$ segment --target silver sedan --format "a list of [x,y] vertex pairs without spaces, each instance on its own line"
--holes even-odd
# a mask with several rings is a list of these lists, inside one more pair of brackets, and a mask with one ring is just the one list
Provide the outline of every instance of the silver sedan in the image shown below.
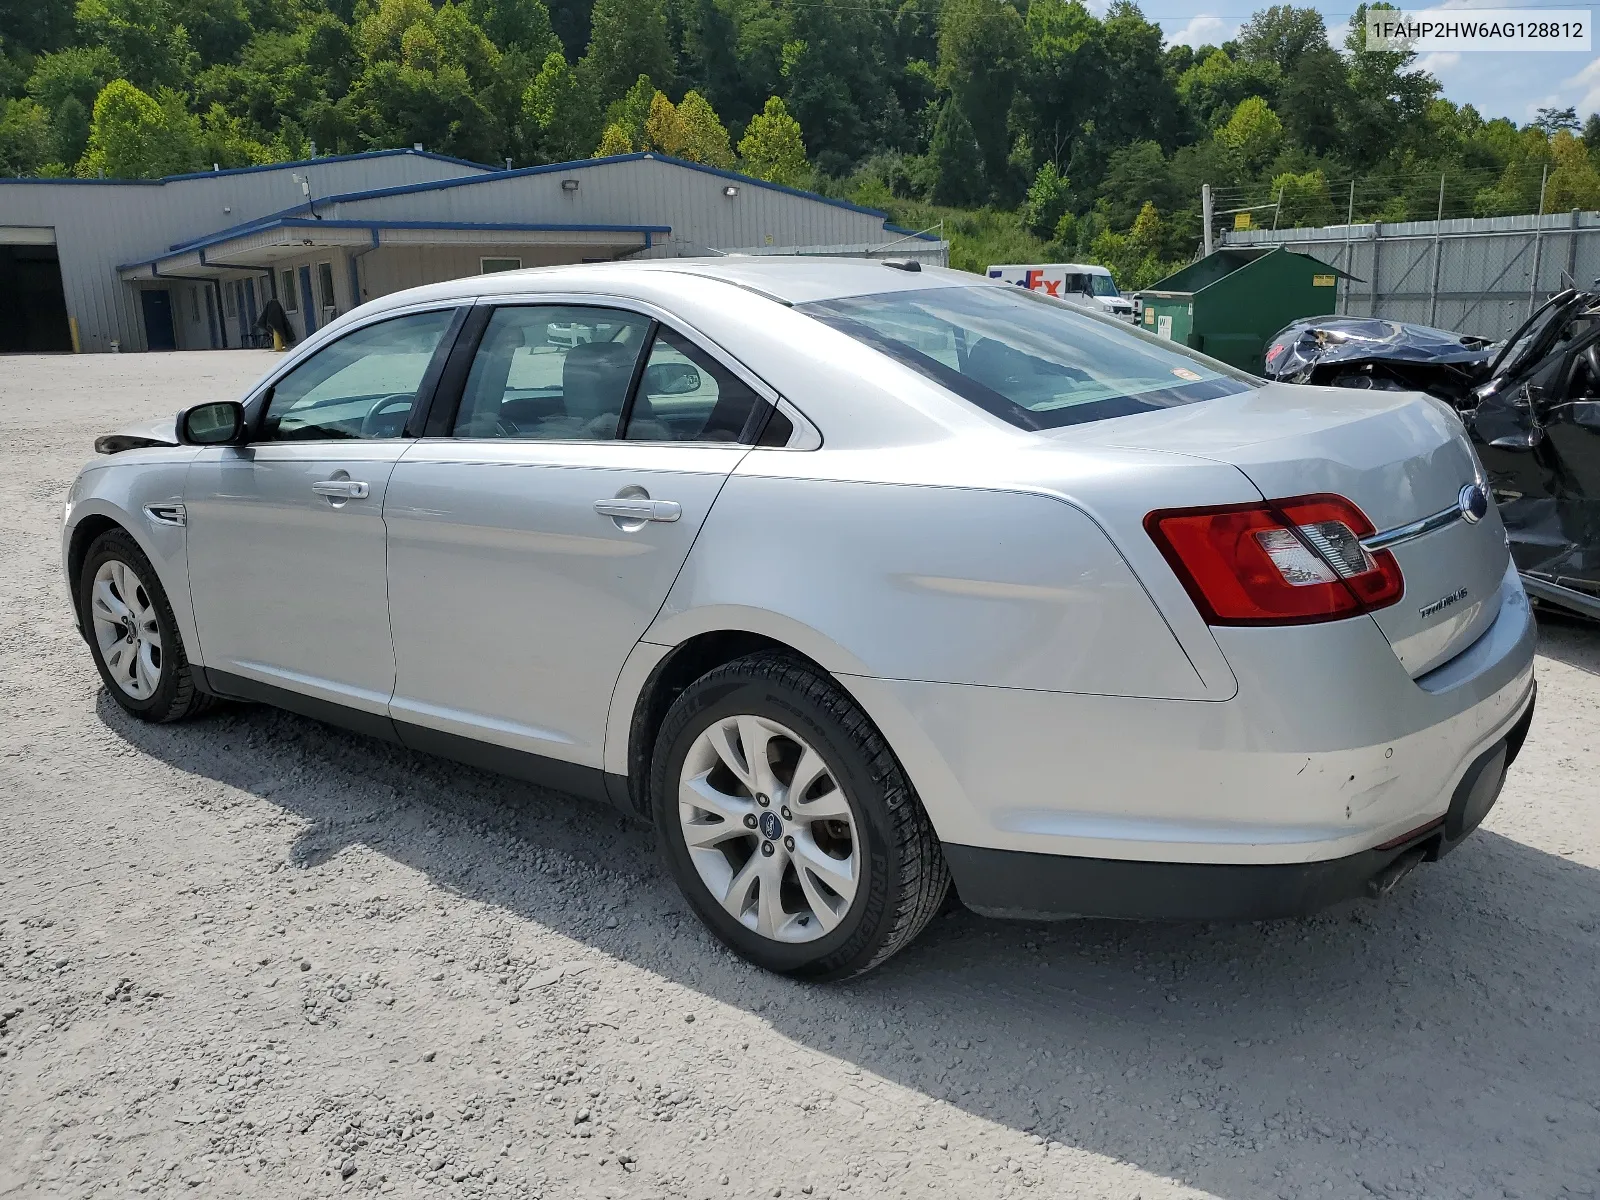
[[78,623],[112,698],[152,722],[195,716],[218,698],[262,702],[611,803],[652,823],[683,894],[718,938],[763,967],[817,979],[864,972],[908,944],[950,896],[987,915],[1224,919],[1286,916],[1393,887],[1413,866],[1452,851],[1492,806],[1533,717],[1533,621],[1470,442],[1449,408],[1419,394],[1271,385],[1114,319],[973,276],[900,262],[726,258],[550,268],[432,285],[364,304],[293,351],[239,401],[219,397],[158,426],[106,437],[69,492],[62,547]]

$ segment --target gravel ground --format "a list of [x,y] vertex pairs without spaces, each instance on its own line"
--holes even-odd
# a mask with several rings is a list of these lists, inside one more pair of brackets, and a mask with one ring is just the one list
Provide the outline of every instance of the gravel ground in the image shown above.
[[68,617],[57,547],[60,502],[94,435],[205,397],[235,395],[271,356],[224,353],[5,359],[0,364],[0,1014],[0,1196],[178,1194],[294,1197],[352,1193],[477,1197],[971,1196],[1178,1197],[1563,1196],[1600,1187],[1600,823],[1600,630],[1550,620],[1542,632],[1540,711],[1524,754],[1483,831],[1444,863],[1417,871],[1389,901],[1302,921],[1253,925],[1001,924],[952,911],[884,969],[847,987],[800,986],[745,967],[701,931],[658,864],[651,836],[605,810],[260,708],[231,708],[190,725],[153,728],[128,719],[106,696]]

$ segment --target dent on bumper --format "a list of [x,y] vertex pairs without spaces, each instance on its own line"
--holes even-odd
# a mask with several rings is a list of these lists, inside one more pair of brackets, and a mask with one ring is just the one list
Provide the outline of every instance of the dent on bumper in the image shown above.
[[1476,644],[1420,683],[1407,676],[1379,631],[1367,618],[1287,630],[1225,630],[1219,639],[1240,680],[1240,692],[1228,702],[1162,701],[851,677],[844,680],[897,750],[942,840],[955,845],[1079,858],[1201,864],[1304,864],[1339,859],[1371,849],[1443,815],[1462,776],[1484,750],[1506,736],[1528,707],[1533,685],[1534,625],[1514,570],[1502,587],[1500,616]]

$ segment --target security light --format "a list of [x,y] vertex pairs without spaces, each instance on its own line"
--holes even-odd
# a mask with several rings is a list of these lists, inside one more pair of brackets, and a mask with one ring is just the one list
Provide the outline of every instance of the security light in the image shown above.
[[579,186],[579,180],[574,178],[570,178],[561,180],[561,187],[563,191],[574,192],[578,190]]
[[730,198],[737,196],[739,189],[737,185],[730,184],[723,187],[723,196]]

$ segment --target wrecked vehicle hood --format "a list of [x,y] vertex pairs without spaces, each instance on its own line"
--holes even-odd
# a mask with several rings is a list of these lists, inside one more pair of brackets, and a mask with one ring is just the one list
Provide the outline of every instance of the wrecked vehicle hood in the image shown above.
[[1269,343],[1264,357],[1267,377],[1288,382],[1332,382],[1327,368],[1370,363],[1422,363],[1455,368],[1464,379],[1482,379],[1494,355],[1494,346],[1485,338],[1374,317],[1328,316],[1301,320],[1280,331]]
[[98,454],[117,454],[128,450],[158,446],[176,446],[180,444],[177,434],[176,416],[136,423],[111,434],[98,437],[93,445]]

